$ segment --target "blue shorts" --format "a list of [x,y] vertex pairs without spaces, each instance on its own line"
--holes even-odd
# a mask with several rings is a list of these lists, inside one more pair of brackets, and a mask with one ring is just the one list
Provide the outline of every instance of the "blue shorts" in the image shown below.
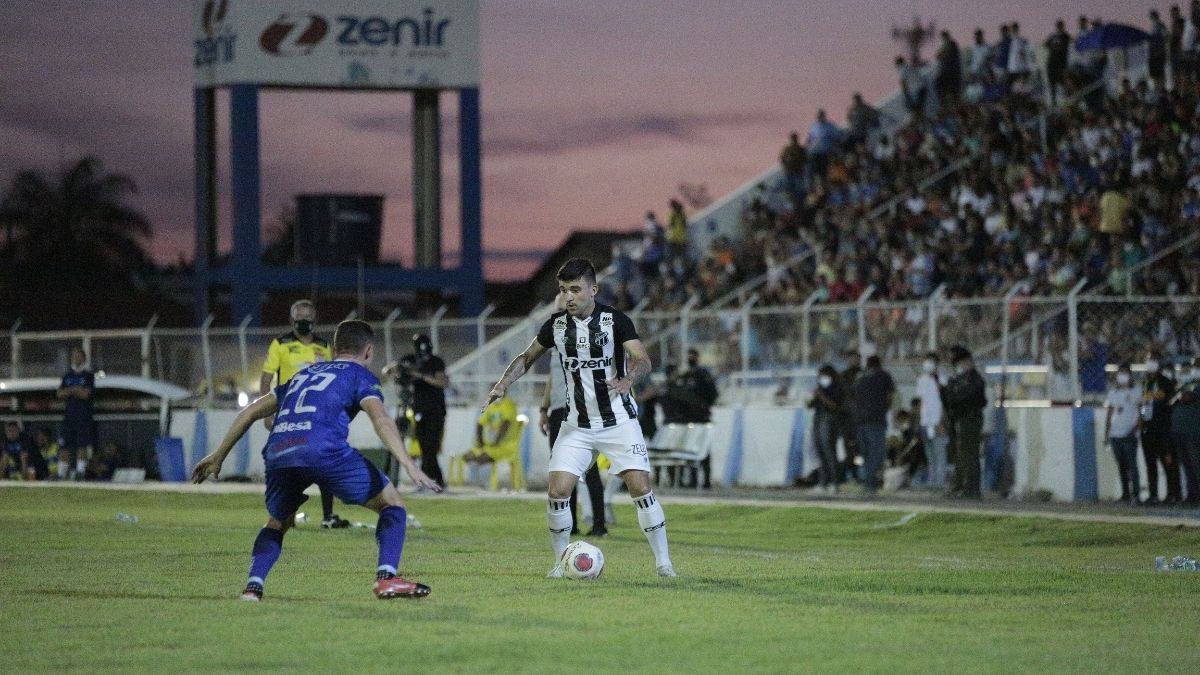
[[321,467],[287,467],[267,470],[265,501],[267,510],[272,518],[283,521],[292,516],[307,499],[304,490],[314,483],[333,494],[347,504],[362,505],[380,493],[390,481],[374,464],[357,453],[352,457],[337,463]]

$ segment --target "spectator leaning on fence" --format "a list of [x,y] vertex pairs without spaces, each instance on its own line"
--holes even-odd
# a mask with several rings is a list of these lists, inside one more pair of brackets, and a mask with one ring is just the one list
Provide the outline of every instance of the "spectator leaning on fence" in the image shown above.
[[881,359],[877,354],[866,359],[866,369],[855,379],[854,390],[855,407],[854,412],[858,445],[864,459],[863,483],[868,493],[873,493],[881,487],[881,476],[885,459],[888,412],[892,404],[896,389],[892,376],[882,368]]
[[1164,374],[1165,364],[1162,353],[1156,349],[1149,349],[1145,366],[1146,376],[1142,390],[1142,404],[1140,410],[1142,451],[1148,479],[1148,498],[1144,504],[1151,506],[1159,504],[1159,477],[1158,468],[1161,463],[1166,478],[1167,490],[1166,497],[1168,502],[1179,502],[1180,477],[1171,435],[1171,403],[1175,393],[1175,382]]
[[946,385],[944,399],[945,406],[951,423],[954,448],[955,468],[953,485],[949,496],[956,498],[978,499],[982,497],[980,469],[980,454],[982,438],[983,412],[986,405],[986,384],[974,365],[971,353],[963,346],[954,346],[951,351],[951,360],[955,373]]
[[920,417],[918,421],[922,432],[928,471],[928,485],[934,487],[944,487],[947,464],[947,448],[949,441],[942,397],[942,384],[939,372],[939,359],[936,352],[929,352],[922,364],[922,374],[918,379],[916,389],[920,404]]
[[1200,356],[1189,363],[1184,363],[1179,371],[1178,386],[1173,402],[1171,417],[1171,426],[1175,449],[1185,476],[1186,497],[1184,503],[1190,506],[1200,506]]
[[1121,495],[1119,502],[1137,505],[1140,500],[1140,480],[1137,459],[1139,412],[1141,401],[1141,394],[1133,385],[1131,369],[1129,363],[1122,363],[1116,375],[1116,385],[1109,390],[1105,404],[1107,410],[1105,422],[1105,437],[1110,445],[1117,463],[1121,484]]

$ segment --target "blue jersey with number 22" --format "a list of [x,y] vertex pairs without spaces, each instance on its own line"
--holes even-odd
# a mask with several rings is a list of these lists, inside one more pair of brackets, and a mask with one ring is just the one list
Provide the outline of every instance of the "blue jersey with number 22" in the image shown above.
[[367,368],[351,361],[333,361],[312,364],[297,372],[289,381],[275,389],[278,407],[273,427],[263,452],[266,469],[294,467],[322,467],[339,462],[357,452],[347,443],[349,424],[360,410],[360,403],[367,398],[383,398],[380,382]]

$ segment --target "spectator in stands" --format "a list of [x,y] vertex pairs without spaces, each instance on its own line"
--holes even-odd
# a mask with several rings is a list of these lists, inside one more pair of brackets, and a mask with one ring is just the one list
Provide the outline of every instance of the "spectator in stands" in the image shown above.
[[668,215],[666,234],[666,243],[672,266],[677,272],[675,277],[680,279],[679,266],[685,265],[689,257],[688,222],[683,210],[682,203],[672,198],[669,202],[670,211]]
[[1166,24],[1162,21],[1159,12],[1152,8],[1149,12],[1150,26],[1150,40],[1148,48],[1147,63],[1148,75],[1156,84],[1165,82],[1165,71],[1168,31]]
[[1099,201],[1100,217],[1099,232],[1106,237],[1105,241],[1106,245],[1114,237],[1119,237],[1126,232],[1126,219],[1132,205],[1130,200],[1121,184],[1113,181],[1103,193]]
[[952,426],[951,436],[953,440],[955,473],[950,497],[981,500],[980,453],[982,439],[983,411],[987,403],[985,382],[976,369],[970,352],[962,346],[954,346],[951,351],[951,361],[955,373],[945,387],[944,396],[945,408]]
[[918,421],[923,437],[923,446],[928,468],[928,485],[934,487],[944,487],[947,462],[946,452],[949,439],[947,433],[942,396],[942,387],[939,370],[939,360],[937,352],[928,352],[922,365],[922,373],[917,382],[916,389],[921,411]]
[[63,426],[64,452],[63,464],[60,464],[60,477],[81,481],[93,449],[95,428],[92,397],[95,386],[95,377],[87,365],[87,354],[80,345],[71,349],[71,368],[63,377],[56,396],[64,401],[65,409]]
[[1009,85],[1023,83],[1028,80],[1031,74],[1034,60],[1028,42],[1020,33],[1019,23],[1013,21],[1010,32],[1010,43],[1008,55],[1008,69]]
[[856,379],[854,385],[854,411],[856,432],[859,448],[864,456],[864,484],[868,494],[873,493],[881,487],[881,477],[885,459],[888,412],[892,404],[896,389],[893,378],[883,369],[879,355],[871,355],[866,362],[866,368]]
[[1181,488],[1179,468],[1171,435],[1171,413],[1175,390],[1175,383],[1163,373],[1165,364],[1161,350],[1152,348],[1148,351],[1145,365],[1146,377],[1142,388],[1141,423],[1140,428],[1143,457],[1147,472],[1148,486],[1148,498],[1144,503],[1148,506],[1159,505],[1159,477],[1158,468],[1161,463],[1164,472],[1167,488],[1166,498],[1169,503],[1179,502]]
[[1140,499],[1140,482],[1137,457],[1140,393],[1133,385],[1131,369],[1128,363],[1122,363],[1118,368],[1115,385],[1109,390],[1106,400],[1105,437],[1110,445],[1117,463],[1121,484],[1121,493],[1120,502],[1138,506]]
[[871,139],[873,134],[878,131],[881,125],[880,111],[865,102],[860,92],[855,92],[852,97],[852,103],[847,112],[847,129],[845,141],[848,148],[852,150],[860,143],[868,143]]
[[807,165],[806,170],[809,180],[824,181],[830,158],[839,148],[842,138],[841,130],[828,120],[824,109],[818,109],[816,119],[810,127],[806,141],[807,155]]
[[896,56],[895,65],[897,70],[903,98],[906,109],[911,117],[918,118],[923,114],[927,92],[924,78],[918,65],[908,63],[903,56]]
[[991,74],[991,47],[987,44],[983,29],[977,28],[974,32],[974,42],[968,57],[969,61],[967,69],[968,81],[974,83],[981,83],[989,79]]
[[1181,69],[1184,63],[1183,44],[1183,35],[1187,23],[1178,5],[1172,5],[1169,13],[1168,56],[1170,61],[1172,77],[1177,80],[1181,74]]
[[1046,62],[1047,84],[1049,91],[1051,104],[1054,105],[1064,85],[1072,41],[1071,35],[1065,30],[1065,22],[1061,19],[1057,19],[1055,31],[1044,41],[1047,52]]
[[665,230],[656,217],[655,212],[649,211],[646,215],[646,220],[643,226],[642,243],[642,250],[640,264],[641,273],[646,280],[658,279],[660,266],[665,255],[666,247]]
[[806,152],[804,147],[800,145],[797,132],[792,132],[789,137],[789,142],[781,151],[779,160],[783,170],[786,189],[791,200],[793,206],[798,206],[803,200],[805,192],[805,186],[804,175],[806,163]]
[[935,87],[939,106],[951,106],[956,105],[962,88],[962,66],[959,46],[947,30],[940,33],[942,42],[936,56],[937,68]]
[[857,471],[857,459],[860,455],[855,422],[855,408],[856,404],[855,383],[862,371],[860,353],[854,349],[848,349],[842,352],[847,364],[845,369],[839,375],[839,388],[844,397],[840,409],[840,430],[845,452],[845,458],[838,483],[850,480],[858,480]]
[[845,396],[839,384],[837,374],[831,364],[824,364],[818,369],[817,386],[813,391],[809,406],[813,411],[813,441],[820,465],[818,471],[818,489],[825,494],[836,494],[841,480],[841,472],[837,465],[837,456],[836,443],[840,432],[842,407]]
[[999,28],[999,39],[996,45],[992,49],[992,65],[994,77],[996,81],[1007,84],[1009,71],[1010,54],[1012,42],[1009,24],[1002,24]]

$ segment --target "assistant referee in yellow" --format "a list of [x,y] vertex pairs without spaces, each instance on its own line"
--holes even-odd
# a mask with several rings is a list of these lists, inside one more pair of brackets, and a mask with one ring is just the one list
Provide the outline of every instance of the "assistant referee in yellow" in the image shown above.
[[[332,351],[328,341],[313,333],[316,315],[314,302],[302,298],[291,305],[290,312],[292,330],[274,339],[271,343],[260,380],[260,396],[271,391],[273,381],[277,379],[280,384],[288,382],[295,373],[312,363],[332,360]],[[323,512],[322,528],[334,529],[347,527],[351,524],[333,512],[333,494],[321,488],[321,500]],[[274,416],[270,416],[263,420],[268,430],[273,428]]]

